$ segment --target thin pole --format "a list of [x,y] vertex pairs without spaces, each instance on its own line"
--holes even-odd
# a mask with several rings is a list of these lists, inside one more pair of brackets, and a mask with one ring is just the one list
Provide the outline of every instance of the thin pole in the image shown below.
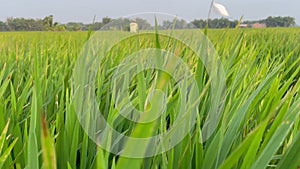
[[208,15],[207,21],[206,22],[205,35],[207,35],[207,33],[209,25],[209,19],[212,11],[214,0],[212,0],[211,3]]

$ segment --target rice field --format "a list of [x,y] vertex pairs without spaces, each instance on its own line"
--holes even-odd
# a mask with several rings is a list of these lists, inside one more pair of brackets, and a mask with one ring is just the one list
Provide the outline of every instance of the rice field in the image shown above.
[[[92,64],[90,68],[85,63],[92,60],[80,60],[86,41],[92,38],[91,32],[20,32],[0,33],[0,168],[23,168],[32,169],[43,168],[48,169],[57,168],[61,169],[90,168],[167,169],[179,168],[186,169],[209,169],[213,168],[230,169],[261,169],[265,168],[296,169],[300,166],[300,28],[279,29],[247,29],[209,30],[208,37],[217,54],[223,69],[225,90],[219,91],[212,90],[222,79],[212,79],[205,64],[197,57],[192,49],[158,34],[140,36],[121,42],[114,46],[112,52],[106,53],[103,59]],[[183,83],[166,72],[152,67],[146,68],[130,77],[132,67],[122,65],[133,60],[125,60],[129,55],[143,49],[150,48],[163,49],[171,52],[189,68],[189,75],[179,77]],[[138,144],[119,137],[109,130],[105,130],[108,125],[124,136],[136,138],[146,138],[172,130],[172,126],[178,125],[178,119],[183,118],[180,113],[185,99],[181,97],[185,91],[196,101],[191,103],[195,116],[187,117],[190,121],[178,130],[177,136],[183,138],[170,147],[172,139],[160,140],[167,150],[156,153],[157,149],[147,141]],[[204,139],[203,130],[207,121],[213,116],[209,114],[211,109],[218,111],[220,116],[208,137]],[[151,122],[146,114],[133,115],[133,109],[120,115],[121,109],[117,106],[126,106],[129,102],[136,110],[160,117]],[[162,60],[156,57],[160,65],[165,64],[172,71],[184,72],[183,67],[172,67],[172,60]],[[96,109],[109,125],[104,124],[89,113]],[[122,100],[120,82],[125,84],[128,97]],[[119,35],[115,32],[105,32],[109,40]],[[195,46],[199,46],[196,35],[190,41]],[[197,30],[184,30],[187,34],[194,35]],[[144,119],[146,123],[138,123],[133,119]],[[140,154],[134,157],[123,156],[127,154]],[[164,96],[159,92],[153,92],[154,88],[164,92]],[[84,72],[92,71],[91,76],[86,76]],[[97,103],[95,107],[93,100],[88,100],[93,96]],[[189,130],[186,134],[182,134],[187,126]],[[96,144],[105,140],[106,145]],[[97,132],[102,132],[101,137],[97,137]],[[194,77],[195,81],[190,81],[189,76]],[[197,83],[197,89],[190,86]],[[155,56],[167,56],[161,53]],[[139,66],[147,60],[141,60]],[[100,39],[99,45],[105,44]],[[95,51],[96,55],[103,51]],[[89,84],[93,88],[85,88]],[[157,115],[162,109],[164,113]],[[144,155],[152,151],[152,155]],[[88,113],[81,117],[82,112]],[[209,125],[215,122],[209,121]],[[141,58],[146,58],[137,54]],[[188,112],[193,110],[183,110]]]

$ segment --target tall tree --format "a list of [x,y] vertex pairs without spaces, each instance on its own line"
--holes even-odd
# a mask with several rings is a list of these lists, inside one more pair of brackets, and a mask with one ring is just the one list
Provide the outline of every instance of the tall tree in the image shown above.
[[149,24],[147,20],[140,18],[136,18],[136,21],[138,25],[140,31],[141,30],[148,30],[152,28],[151,24],[150,23]]
[[43,20],[43,23],[46,30],[51,30],[53,27],[54,23],[53,19],[53,15],[48,15],[50,16],[46,16]]
[[105,25],[111,22],[112,20],[112,19],[108,17],[104,17],[103,19],[102,17],[102,24]]
[[8,31],[9,30],[5,22],[0,21],[0,31]]

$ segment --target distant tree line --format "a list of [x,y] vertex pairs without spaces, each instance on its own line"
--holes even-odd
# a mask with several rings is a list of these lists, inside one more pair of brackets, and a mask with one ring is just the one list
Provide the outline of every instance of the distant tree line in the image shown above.
[[[266,24],[267,27],[292,27],[296,26],[295,18],[291,17],[271,17],[271,16],[265,19],[254,21],[245,21],[241,23],[251,25],[257,23],[263,24]],[[222,18],[218,19],[209,19],[208,22],[208,27],[211,28],[233,28],[237,26],[238,22],[237,20],[232,21],[227,19],[228,18]],[[205,28],[207,23],[206,24],[206,20],[205,20],[199,19],[201,20],[195,20],[191,22],[194,25],[198,28]]]
[[262,20],[254,21],[246,21],[243,23],[247,24],[260,23],[264,23],[268,26],[266,27],[292,27],[296,26],[295,18],[287,16],[288,17],[279,17],[281,16],[275,17],[270,16],[267,18]]
[[[123,18],[116,20],[111,24],[107,24],[112,21],[112,18],[106,17],[102,18],[102,22],[95,22],[91,24],[86,24],[78,22],[71,22],[64,24],[60,24],[54,21],[53,15],[49,15],[42,19],[20,18],[9,18],[4,22],[0,21],[0,31],[85,31],[90,29],[94,31],[101,29],[115,29],[127,31],[129,30],[129,23],[132,21],[127,18]],[[189,23],[184,20],[177,19],[179,20],[168,21],[170,20],[163,21],[162,25],[159,25],[160,29],[171,29],[169,28],[180,29],[205,28],[207,24],[206,20],[200,19],[196,19]],[[296,25],[295,18],[291,17],[271,17],[271,16],[265,19],[256,21],[245,21],[242,23],[250,25],[256,23],[264,23],[268,27],[292,27]],[[226,18],[220,18],[216,19],[208,19],[208,28],[233,28],[237,26],[238,22],[237,20],[232,21]],[[145,20],[140,18],[135,18],[140,30],[145,30],[153,28],[153,26]]]

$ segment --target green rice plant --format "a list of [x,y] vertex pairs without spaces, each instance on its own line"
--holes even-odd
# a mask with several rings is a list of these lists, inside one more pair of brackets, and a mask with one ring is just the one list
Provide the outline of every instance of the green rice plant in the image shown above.
[[15,139],[10,145],[9,144],[7,148],[3,149],[5,143],[6,137],[8,131],[9,123],[11,121],[8,121],[5,127],[0,136],[0,150],[1,154],[0,159],[0,168],[3,168],[5,162],[9,156],[11,151],[12,151],[12,150],[18,139]]
[[[0,168],[71,168],[144,168],[148,169],[157,168],[194,168],[201,169],[220,168],[224,169],[235,168],[296,168],[300,166],[299,156],[300,110],[300,100],[299,96],[300,86],[300,32],[298,28],[281,29],[277,28],[259,30],[251,29],[243,29],[209,30],[208,36],[219,55],[225,70],[227,91],[224,95],[224,108],[221,113],[221,119],[211,137],[203,142],[202,129],[208,116],[209,109],[212,105],[211,100],[213,94],[211,80],[203,63],[195,57],[194,53],[183,45],[163,36],[139,36],[117,44],[99,65],[95,81],[95,96],[98,103],[98,108],[107,122],[116,130],[128,136],[145,137],[168,131],[178,116],[178,111],[180,107],[180,89],[171,77],[157,70],[149,69],[138,74],[132,80],[126,79],[131,103],[139,110],[144,111],[151,110],[153,114],[157,113],[160,102],[153,103],[153,110],[147,103],[147,96],[154,86],[164,91],[167,95],[166,113],[156,123],[142,124],[136,124],[125,118],[120,116],[113,100],[117,99],[118,87],[112,79],[118,67],[129,55],[142,49],[153,48],[161,48],[172,52],[189,66],[196,80],[199,90],[199,101],[196,122],[191,131],[173,148],[163,153],[145,158],[128,158],[107,151],[92,140],[82,127],[76,113],[76,101],[72,94],[77,91],[72,84],[72,77],[78,57],[86,41],[94,36],[92,32],[18,32],[0,33],[0,132]],[[107,147],[119,146],[114,144],[119,138],[107,132]],[[112,39],[119,34],[115,32],[106,32],[106,36]],[[126,151],[136,152],[133,145],[126,147]],[[198,30],[180,30],[192,34]],[[147,151],[147,142],[143,150]],[[198,41],[195,36],[191,41]]]

